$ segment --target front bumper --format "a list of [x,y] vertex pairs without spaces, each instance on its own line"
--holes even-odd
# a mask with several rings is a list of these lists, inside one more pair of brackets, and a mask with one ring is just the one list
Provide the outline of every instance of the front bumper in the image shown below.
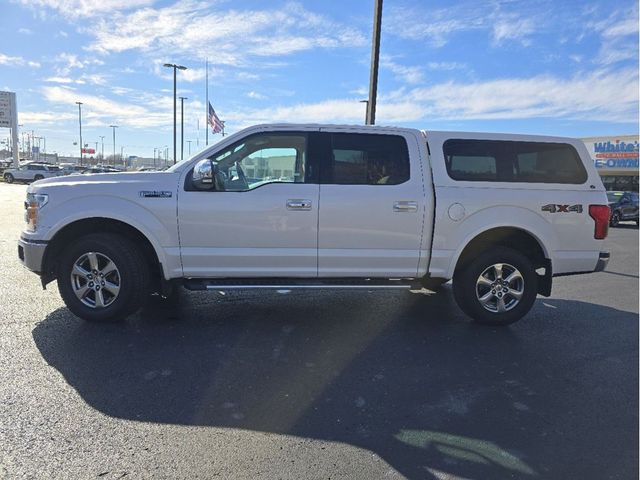
[[599,272],[604,271],[606,267],[608,264],[610,257],[610,252],[600,252],[598,261],[596,266],[594,272]]
[[33,272],[40,273],[42,270],[42,263],[47,243],[46,241],[30,241],[23,238],[18,239],[18,256],[23,265]]

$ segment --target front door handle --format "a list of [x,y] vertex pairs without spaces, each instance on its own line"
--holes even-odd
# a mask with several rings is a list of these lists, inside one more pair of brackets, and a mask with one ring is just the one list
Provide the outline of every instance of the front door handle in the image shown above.
[[417,212],[418,208],[417,202],[413,201],[396,201],[393,206],[393,211],[396,212],[411,212],[409,213]]
[[289,199],[286,203],[286,208],[289,210],[301,210],[306,211],[311,210],[312,206],[311,200],[299,199]]

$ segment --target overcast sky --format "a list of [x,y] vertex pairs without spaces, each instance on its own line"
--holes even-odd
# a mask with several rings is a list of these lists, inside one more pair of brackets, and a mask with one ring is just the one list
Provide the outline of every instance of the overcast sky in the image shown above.
[[[47,138],[47,150],[67,154],[77,151],[77,101],[83,101],[83,140],[91,145],[105,135],[105,153],[112,152],[110,124],[118,124],[118,153],[122,144],[127,154],[152,156],[154,147],[172,146],[172,79],[170,70],[162,67],[165,62],[181,63],[190,69],[178,73],[178,94],[185,97],[185,139],[192,140],[192,152],[204,146],[205,98],[205,57],[210,61],[210,100],[231,133],[251,124],[267,122],[308,122],[363,123],[368,86],[373,0],[310,1],[76,0],[0,0],[0,89],[17,92],[20,124]],[[633,0],[560,1],[552,0],[462,1],[384,0],[377,123],[432,129],[538,133],[581,137],[608,134],[638,133],[638,2]],[[220,135],[209,135],[210,143],[220,140]]]

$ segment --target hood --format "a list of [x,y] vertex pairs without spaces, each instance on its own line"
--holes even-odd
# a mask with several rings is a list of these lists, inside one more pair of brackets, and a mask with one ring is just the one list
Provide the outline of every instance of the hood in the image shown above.
[[120,172],[116,173],[102,173],[60,176],[43,179],[32,183],[28,189],[29,193],[50,187],[81,186],[90,186],[124,184],[164,184],[168,179],[176,176],[176,173],[166,172]]

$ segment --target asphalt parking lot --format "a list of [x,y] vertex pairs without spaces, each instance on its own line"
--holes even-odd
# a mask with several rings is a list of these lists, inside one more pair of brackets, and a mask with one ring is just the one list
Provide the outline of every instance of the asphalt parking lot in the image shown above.
[[396,292],[380,293],[187,293],[173,310],[152,305],[122,324],[101,326],[83,323],[66,310],[53,283],[43,292],[36,277],[18,264],[16,240],[23,225],[24,185],[0,185],[0,478],[376,478],[499,479],[503,478],[588,479],[638,478],[638,229],[633,223],[611,230],[609,244],[613,257],[605,273],[556,279],[552,298],[539,298],[529,316],[509,328],[480,327],[469,323],[453,302],[450,286],[440,294]]

